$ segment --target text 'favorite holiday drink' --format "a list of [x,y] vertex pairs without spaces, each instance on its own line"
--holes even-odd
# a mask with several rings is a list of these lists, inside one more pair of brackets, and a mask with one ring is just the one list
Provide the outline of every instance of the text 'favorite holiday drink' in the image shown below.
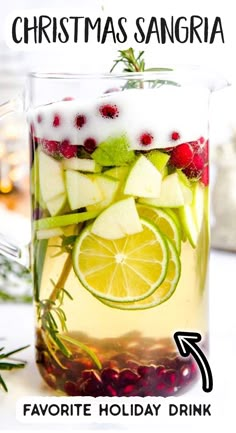
[[188,84],[152,73],[145,73],[132,76],[73,76],[71,82],[67,76],[54,76],[47,78],[51,96],[45,101],[30,109],[28,115],[32,155],[31,179],[33,216],[33,266],[37,323],[37,362],[43,378],[53,389],[73,396],[170,396],[186,391],[197,378],[197,369],[192,357],[182,358],[178,352],[172,336],[177,331],[195,331],[201,333],[204,345],[207,335],[207,294],[206,281],[208,253],[208,102],[210,93],[207,87]]

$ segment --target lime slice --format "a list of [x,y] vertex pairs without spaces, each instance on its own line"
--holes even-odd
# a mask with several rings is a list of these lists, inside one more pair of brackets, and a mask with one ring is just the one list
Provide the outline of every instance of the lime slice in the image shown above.
[[150,205],[138,204],[137,209],[140,216],[147,218],[153,222],[158,227],[161,232],[169,238],[173,242],[176,248],[179,253],[181,249],[181,234],[180,225],[178,221],[176,216],[174,217],[168,212],[154,206]]
[[141,219],[143,230],[138,233],[114,240],[105,239],[91,233],[92,224],[85,228],[77,239],[74,246],[73,253],[73,266],[75,273],[84,287],[88,290],[95,296],[109,301],[124,302],[133,302],[147,297],[157,289],[165,278],[168,265],[168,249],[166,241],[156,226],[151,222],[145,219]]
[[178,253],[174,245],[171,241],[166,238],[167,243],[169,250],[169,261],[168,265],[167,272],[165,279],[162,283],[157,289],[154,293],[144,299],[139,301],[126,303],[106,301],[100,298],[98,299],[109,307],[125,310],[138,310],[152,308],[157,306],[168,300],[174,293],[178,283],[181,273],[181,265]]

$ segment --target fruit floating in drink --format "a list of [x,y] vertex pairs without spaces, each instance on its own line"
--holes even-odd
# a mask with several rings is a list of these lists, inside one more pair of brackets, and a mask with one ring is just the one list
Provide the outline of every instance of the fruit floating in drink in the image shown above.
[[34,220],[34,255],[33,262],[37,316],[37,362],[43,378],[53,389],[74,396],[169,396],[185,392],[197,378],[197,369],[192,358],[180,358],[173,340],[174,331],[199,331],[205,341],[207,336],[206,287],[206,273],[208,254],[208,222],[207,218],[208,174],[208,129],[207,110],[208,90],[168,85],[157,88],[142,80],[136,88],[122,88],[90,98],[78,99],[68,98],[32,109],[29,114],[33,152],[32,181]]

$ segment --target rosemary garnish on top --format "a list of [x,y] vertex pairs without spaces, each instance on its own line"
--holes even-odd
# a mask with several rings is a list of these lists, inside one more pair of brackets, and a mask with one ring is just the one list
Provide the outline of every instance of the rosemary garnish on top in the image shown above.
[[[133,48],[129,48],[125,50],[119,50],[119,57],[115,60],[110,72],[113,72],[117,65],[122,64],[123,66],[122,72],[128,73],[151,72],[166,72],[174,70],[170,68],[166,68],[156,67],[146,68],[144,57],[144,51],[141,51],[136,55]],[[158,87],[164,84],[179,85],[175,82],[170,80],[162,79],[145,79],[145,82],[148,82],[150,88]],[[130,88],[143,87],[143,83],[141,81],[133,80],[128,80],[124,87],[125,88]]]

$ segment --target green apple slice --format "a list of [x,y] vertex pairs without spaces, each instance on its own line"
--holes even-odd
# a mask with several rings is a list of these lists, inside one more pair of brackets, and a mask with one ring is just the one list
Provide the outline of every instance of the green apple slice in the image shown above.
[[119,239],[126,236],[141,232],[143,230],[141,222],[136,208],[134,197],[130,197],[123,200],[116,202],[103,211],[95,220],[90,231],[94,234],[103,238],[111,240],[115,239]]
[[76,170],[84,172],[90,172],[92,173],[101,172],[101,167],[97,162],[92,159],[78,158],[73,158],[69,159],[65,159],[62,163],[64,169]]
[[66,194],[61,194],[57,196],[46,202],[46,206],[51,216],[54,216],[60,214],[63,210],[66,204]]
[[97,184],[101,191],[103,198],[101,201],[95,204],[87,206],[87,210],[89,211],[98,210],[102,210],[109,206],[115,199],[116,195],[119,185],[119,180],[109,176],[100,174],[96,175],[93,176],[96,176],[96,180]]
[[193,248],[196,248],[199,234],[199,230],[198,230],[192,206],[188,205],[187,205],[180,207],[179,212],[180,219],[182,228],[183,228],[186,235],[189,241]]
[[80,212],[76,213],[57,216],[49,217],[41,219],[38,220],[34,222],[34,228],[39,230],[40,229],[47,229],[61,227],[65,227],[73,224],[77,224],[83,222],[93,219],[98,216],[99,212],[98,211],[94,211],[92,212]]
[[146,199],[141,198],[140,202],[150,204],[161,207],[178,207],[184,205],[184,199],[182,190],[180,182],[177,173],[173,173],[173,174],[166,176],[163,180],[161,184],[161,189],[159,197],[152,199]]
[[65,178],[68,200],[71,210],[79,209],[99,202],[104,199],[101,191],[97,183],[96,177],[95,175],[83,174],[77,171],[71,170],[65,170]]
[[162,172],[165,167],[166,167],[167,163],[170,158],[170,155],[167,154],[158,150],[154,150],[150,152],[147,155],[148,160],[161,172]]
[[129,172],[130,168],[131,167],[125,166],[121,166],[119,167],[113,167],[113,168],[106,171],[105,173],[110,176],[114,178],[119,180],[119,186],[115,197],[116,201],[126,198],[127,198],[124,194],[123,190],[124,190],[125,181]]
[[145,156],[141,155],[136,161],[130,171],[126,180],[124,188],[124,194],[129,195],[140,197],[154,198],[160,195],[162,175],[154,166]]
[[191,190],[182,183],[179,178],[178,173],[174,173],[167,176],[162,180],[160,193],[159,197],[151,199],[146,198],[146,199],[142,197],[139,201],[143,203],[151,204],[160,207],[168,207],[173,208],[183,206],[186,202],[186,204],[191,203],[192,199],[192,194]]
[[179,214],[184,231],[187,238],[192,246],[196,248],[199,237],[200,232],[201,232],[204,215],[204,209],[206,204],[205,200],[205,196],[204,187],[197,181],[193,186],[193,197],[192,204],[183,206],[179,210]]
[[45,239],[49,239],[53,237],[63,236],[63,230],[59,227],[56,228],[48,229],[41,229],[37,230],[36,234],[36,238],[39,240]]
[[40,189],[43,201],[46,203],[52,199],[62,194],[65,194],[65,190],[64,175],[61,162],[54,159],[44,153],[44,152],[40,151],[38,155],[39,171],[39,179]]

